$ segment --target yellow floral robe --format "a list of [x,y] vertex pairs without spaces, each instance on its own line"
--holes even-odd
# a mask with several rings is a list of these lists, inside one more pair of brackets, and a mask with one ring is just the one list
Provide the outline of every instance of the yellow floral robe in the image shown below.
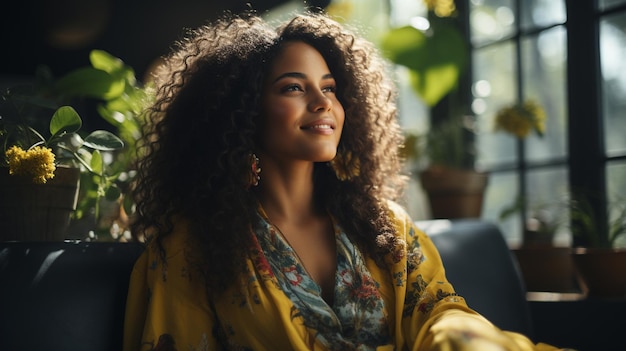
[[[202,280],[189,269],[185,257],[185,227],[181,227],[165,241],[167,256],[165,266],[153,245],[149,245],[137,262],[132,273],[128,296],[124,332],[124,351],[155,350],[203,351],[208,350],[322,350],[345,349],[325,346],[317,331],[306,326],[305,319],[273,273],[262,250],[248,259],[245,288],[232,287],[210,306],[207,301]],[[384,306],[384,318],[390,339],[388,343],[371,348],[378,350],[555,350],[551,345],[533,343],[523,335],[498,329],[466,305],[464,299],[456,294],[446,278],[440,257],[431,239],[414,226],[413,222],[400,206],[391,204],[397,233],[407,244],[400,254],[387,256],[388,268],[383,269],[367,257],[362,261],[379,288],[377,295]],[[228,340],[224,341],[216,335],[222,335]]]

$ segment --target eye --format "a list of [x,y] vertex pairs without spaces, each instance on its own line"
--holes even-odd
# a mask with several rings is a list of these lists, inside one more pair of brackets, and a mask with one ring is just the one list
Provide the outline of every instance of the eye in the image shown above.
[[299,91],[303,91],[303,89],[297,84],[289,84],[281,89],[281,92],[290,92]]
[[336,93],[336,89],[337,90],[335,85],[330,85],[325,87],[321,90],[324,92]]

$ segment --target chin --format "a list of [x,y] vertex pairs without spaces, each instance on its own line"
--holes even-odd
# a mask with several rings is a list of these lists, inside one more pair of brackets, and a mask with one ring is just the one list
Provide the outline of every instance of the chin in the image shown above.
[[323,161],[320,162],[328,162],[332,161],[336,156],[337,154],[336,152],[334,153],[333,154],[328,156],[329,157],[325,157]]

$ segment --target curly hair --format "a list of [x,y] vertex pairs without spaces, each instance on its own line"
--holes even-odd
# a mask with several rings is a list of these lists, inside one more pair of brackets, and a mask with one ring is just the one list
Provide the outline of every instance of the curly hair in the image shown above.
[[144,136],[140,145],[134,196],[138,208],[131,227],[134,237],[139,240],[149,237],[156,239],[163,255],[162,241],[180,221],[185,223],[196,254],[191,261],[202,268],[210,290],[220,290],[234,283],[253,247],[253,230],[259,227],[258,204],[253,191],[246,189],[245,180],[250,168],[249,157],[258,144],[261,119],[260,99],[265,76],[272,61],[287,41],[302,41],[316,48],[325,59],[337,83],[337,96],[344,108],[346,116],[337,154],[348,152],[358,162],[359,175],[346,180],[340,180],[326,162],[315,164],[314,181],[316,201],[330,212],[359,248],[382,264],[384,255],[394,249],[393,224],[389,216],[388,201],[397,199],[405,185],[406,177],[402,175],[398,149],[403,140],[396,118],[395,90],[391,80],[386,77],[386,63],[371,44],[322,13],[299,14],[276,29],[255,15],[228,15],[212,23],[190,31],[176,46],[156,75],[156,100],[149,110]]

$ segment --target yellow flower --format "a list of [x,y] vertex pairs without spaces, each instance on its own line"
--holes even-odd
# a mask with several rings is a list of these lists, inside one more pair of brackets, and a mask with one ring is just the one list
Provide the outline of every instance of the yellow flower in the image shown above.
[[433,11],[437,16],[442,17],[448,17],[452,15],[456,9],[455,5],[454,0],[423,0],[425,5],[427,6],[428,10]]
[[353,11],[354,6],[351,1],[333,1],[326,7],[326,12],[331,16],[337,20],[341,21],[344,19],[349,18]]
[[495,130],[502,130],[511,134],[521,139],[525,138],[533,129],[539,136],[543,136],[545,129],[545,123],[546,117],[545,112],[541,106],[534,101],[529,100],[521,104],[516,104],[502,108],[497,112],[495,120]]
[[51,149],[38,146],[32,148],[26,151],[17,146],[13,146],[5,152],[9,165],[9,173],[12,175],[20,175],[32,177],[32,182],[39,184],[43,184],[54,177],[54,173],[56,168],[54,163],[55,157]]

